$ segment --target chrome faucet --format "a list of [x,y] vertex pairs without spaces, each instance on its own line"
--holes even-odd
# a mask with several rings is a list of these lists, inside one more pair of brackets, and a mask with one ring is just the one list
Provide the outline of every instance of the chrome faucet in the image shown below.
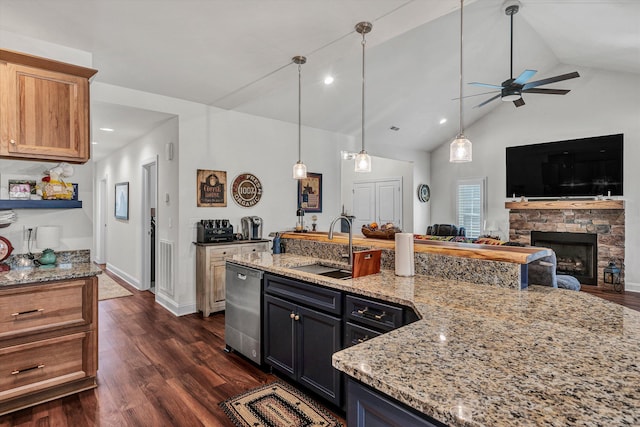
[[349,266],[352,267],[353,265],[353,230],[351,221],[348,217],[344,215],[340,215],[332,221],[329,230],[328,239],[331,240],[333,239],[333,230],[335,223],[342,219],[346,220],[349,230],[348,250]]

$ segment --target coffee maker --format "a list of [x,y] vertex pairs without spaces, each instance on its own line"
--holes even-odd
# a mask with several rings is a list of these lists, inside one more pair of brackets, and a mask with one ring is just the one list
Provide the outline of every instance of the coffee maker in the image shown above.
[[262,239],[262,228],[263,222],[261,217],[255,216],[247,216],[241,218],[241,224],[243,240],[258,240]]

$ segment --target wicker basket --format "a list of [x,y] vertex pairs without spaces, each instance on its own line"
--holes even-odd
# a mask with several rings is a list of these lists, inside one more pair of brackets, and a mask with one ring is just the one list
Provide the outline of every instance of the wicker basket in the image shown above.
[[394,239],[396,233],[401,231],[400,229],[394,228],[383,230],[372,230],[365,226],[363,226],[361,230],[362,234],[367,238],[388,239]]

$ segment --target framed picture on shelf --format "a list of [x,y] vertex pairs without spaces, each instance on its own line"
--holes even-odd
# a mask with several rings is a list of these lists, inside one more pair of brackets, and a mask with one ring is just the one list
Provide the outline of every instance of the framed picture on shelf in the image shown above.
[[14,200],[26,200],[30,199],[31,195],[36,193],[36,180],[18,180],[8,179],[8,187],[9,199]]
[[115,219],[129,220],[129,182],[123,182],[115,184]]
[[316,173],[307,173],[307,178],[300,179],[298,182],[298,205],[307,212],[322,212],[322,174]]

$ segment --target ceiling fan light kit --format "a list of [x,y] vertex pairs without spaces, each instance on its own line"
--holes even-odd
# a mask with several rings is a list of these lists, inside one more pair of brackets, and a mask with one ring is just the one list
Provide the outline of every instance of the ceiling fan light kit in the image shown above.
[[579,77],[578,73],[574,72],[536,81],[528,82],[538,71],[528,69],[524,71],[516,78],[513,77],[513,17],[520,11],[521,3],[517,0],[508,0],[504,5],[505,14],[510,17],[510,78],[497,85],[474,82],[468,83],[475,86],[490,88],[500,92],[498,94],[490,98],[475,106],[477,108],[485,105],[499,98],[505,102],[513,102],[516,107],[526,105],[521,94],[526,93],[550,94],[553,95],[566,95],[571,90],[557,89],[536,88],[540,86]]

